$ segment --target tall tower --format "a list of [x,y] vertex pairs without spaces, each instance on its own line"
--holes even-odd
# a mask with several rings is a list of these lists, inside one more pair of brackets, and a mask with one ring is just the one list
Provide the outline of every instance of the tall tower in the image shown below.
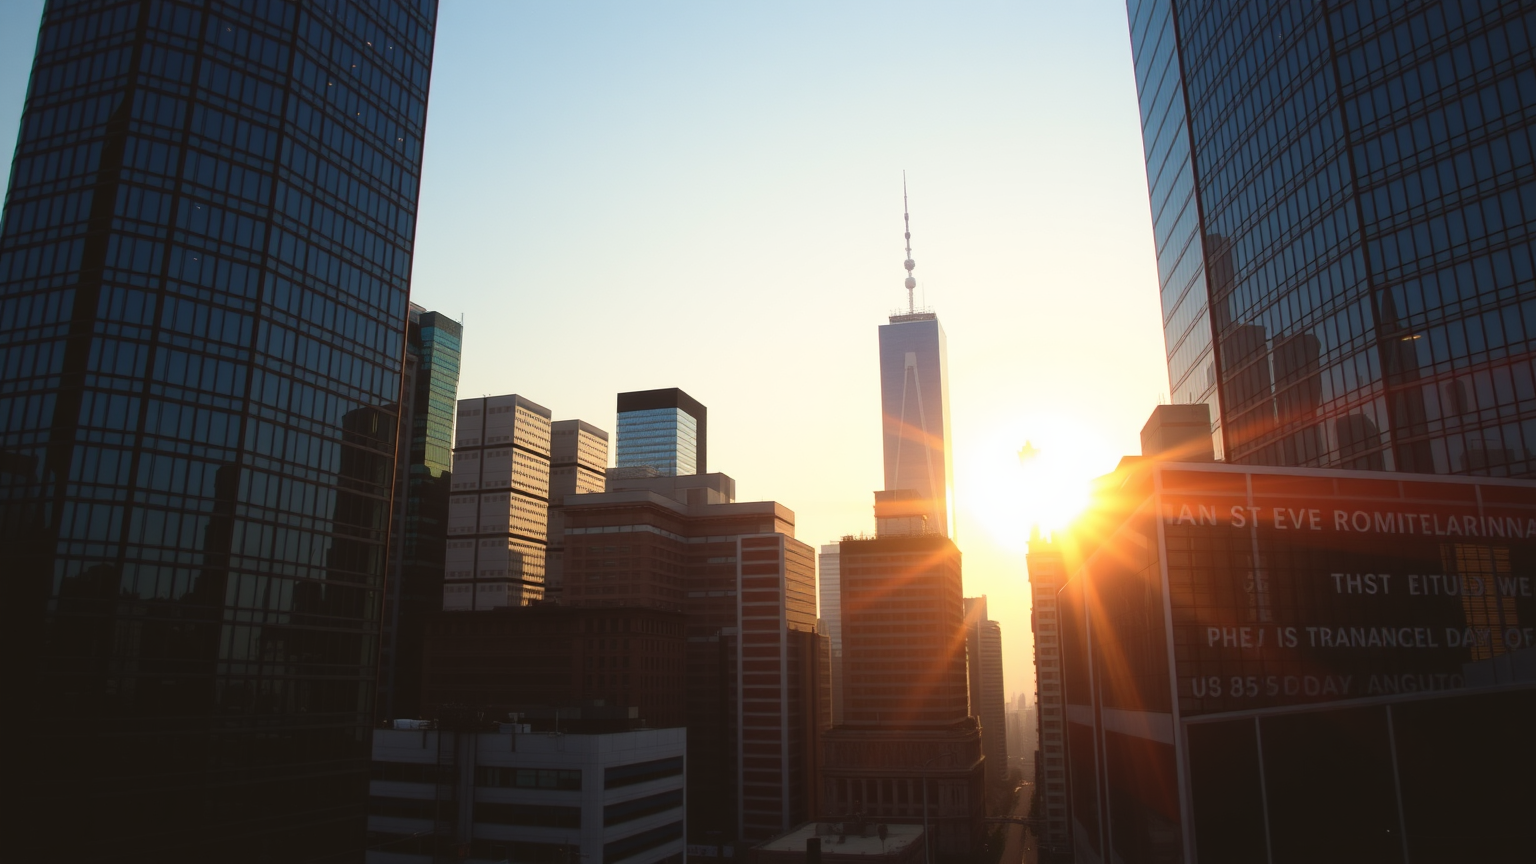
[[945,335],[936,315],[930,310],[916,308],[914,298],[916,283],[910,244],[911,233],[904,178],[904,213],[908,306],[889,315],[889,323],[879,328],[884,470],[885,491],[877,494],[877,534],[911,534],[934,533],[953,538],[953,497]]
[[369,755],[411,271],[436,3],[208,3],[49,3],[44,11],[0,233],[0,349],[6,359],[0,414],[0,631],[5,692],[26,708],[5,712],[6,782],[22,792],[4,811],[7,856],[20,860],[351,860],[364,838]]
[[1536,203],[1530,191],[1533,121],[1531,70],[1536,60],[1527,5],[1513,2],[1466,8],[1436,3],[1276,4],[1249,0],[1127,0],[1173,402],[1210,404],[1216,423],[1216,457],[1234,463],[1531,477],[1536,474],[1536,401],[1528,396],[1536,344],[1528,305],[1536,287],[1531,251]]

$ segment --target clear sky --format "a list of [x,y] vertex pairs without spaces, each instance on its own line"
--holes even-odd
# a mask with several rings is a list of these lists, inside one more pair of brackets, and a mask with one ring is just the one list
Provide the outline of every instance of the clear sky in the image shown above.
[[[909,177],[919,300],[936,309],[948,337],[958,524],[967,595],[984,594],[1003,629],[1008,690],[1033,689],[1024,544],[1031,519],[1059,522],[1077,484],[1139,449],[1138,430],[1167,389],[1153,247],[1125,11],[1120,0],[977,2],[585,2],[580,4],[443,0],[436,44],[413,287],[415,301],[466,321],[461,395],[522,393],[563,418],[580,417],[612,431],[617,391],[680,386],[710,408],[710,467],[735,477],[740,500],[776,499],[796,511],[798,538],[817,545],[873,528],[872,491],[882,486],[876,326],[902,304],[901,171]],[[8,173],[42,2],[0,2],[0,168]],[[1041,452],[1026,472],[1015,454],[1027,439]]]

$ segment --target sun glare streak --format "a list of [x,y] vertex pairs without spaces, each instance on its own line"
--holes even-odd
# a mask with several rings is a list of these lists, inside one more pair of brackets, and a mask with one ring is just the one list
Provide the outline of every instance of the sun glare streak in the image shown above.
[[1038,526],[1044,533],[1064,529],[1088,506],[1091,480],[1113,469],[1117,455],[1091,430],[1070,420],[1057,417],[1036,417],[994,431],[977,450],[957,454],[959,481],[955,494],[968,527],[979,525],[997,545],[1014,552],[1025,552],[1031,527]]

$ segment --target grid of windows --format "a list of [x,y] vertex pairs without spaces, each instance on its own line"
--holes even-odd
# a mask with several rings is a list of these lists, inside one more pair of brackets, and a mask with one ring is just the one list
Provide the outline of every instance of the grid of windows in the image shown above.
[[[1219,388],[1223,445],[1229,459],[1252,463],[1525,476],[1536,462],[1536,376],[1531,367],[1536,281],[1530,225],[1536,222],[1536,51],[1536,15],[1527,4],[1167,2],[1131,0],[1130,6],[1155,224],[1161,223],[1164,136],[1156,120],[1174,100],[1183,104],[1191,179],[1198,208],[1188,222],[1204,243],[1206,322],[1218,350],[1207,382]],[[1168,293],[1185,283],[1168,278],[1181,260],[1158,229],[1171,374],[1177,398],[1205,398],[1179,384],[1192,370],[1181,353],[1184,323]],[[1164,96],[1156,81],[1179,79],[1182,97]]]
[[[11,814],[28,827],[14,832],[18,857],[139,857],[170,848],[277,858],[319,857],[355,845],[363,830],[367,751],[419,170],[436,8],[433,0],[339,0],[329,4],[125,2],[51,3],[45,11],[0,234],[0,538],[5,554],[6,673],[28,700],[25,753],[7,773],[29,792]],[[83,786],[99,797],[87,824],[69,816]],[[47,856],[28,855],[30,842],[47,843]]]
[[646,467],[668,476],[692,475],[697,472],[698,424],[694,417],[679,408],[660,408],[622,412],[618,418],[616,456],[616,467]]

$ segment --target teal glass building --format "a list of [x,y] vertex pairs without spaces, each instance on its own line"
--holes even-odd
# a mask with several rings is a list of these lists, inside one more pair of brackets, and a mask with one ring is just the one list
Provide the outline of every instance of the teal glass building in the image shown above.
[[407,396],[401,407],[399,444],[380,659],[378,710],[379,719],[419,717],[426,617],[441,610],[452,474],[453,427],[462,343],[462,323],[414,304],[410,305],[403,387]]
[[20,793],[5,809],[8,855],[18,860],[356,861],[361,854],[413,244],[436,10],[435,0],[333,0],[326,2],[53,1],[44,11],[0,233],[0,628],[4,641],[8,786]]
[[1171,391],[1174,402],[1207,402],[1218,420],[1217,455],[1238,463],[1515,476],[1536,474],[1536,283],[1531,228],[1536,222],[1536,12],[1525,2],[1211,2],[1207,0],[1127,0],[1157,256]]

